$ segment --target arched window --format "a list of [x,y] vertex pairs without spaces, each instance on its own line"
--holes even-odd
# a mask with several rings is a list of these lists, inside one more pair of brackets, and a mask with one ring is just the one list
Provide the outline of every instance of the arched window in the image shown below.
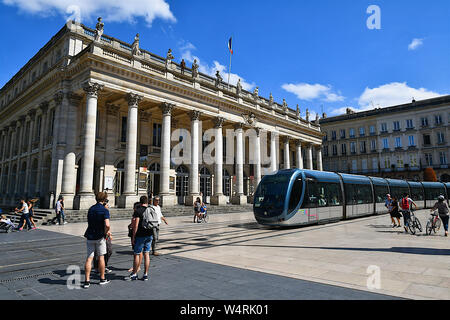
[[176,170],[177,173],[188,174],[189,172],[189,171],[185,166],[181,165],[182,166],[179,166]]
[[152,172],[160,172],[160,164],[158,163],[154,163],[149,167],[149,171]]
[[209,170],[207,169],[209,168],[204,167],[200,170],[200,174],[203,175],[211,176],[209,175],[211,175]]

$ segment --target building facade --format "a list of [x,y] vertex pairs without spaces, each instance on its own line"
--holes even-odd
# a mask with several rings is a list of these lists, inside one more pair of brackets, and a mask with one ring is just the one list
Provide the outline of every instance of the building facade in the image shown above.
[[450,155],[450,95],[421,101],[413,101],[408,104],[355,113],[350,110],[344,115],[319,120],[324,134],[323,150],[324,158],[324,169],[330,171],[368,175],[411,180],[424,180],[424,169],[432,167],[436,173],[437,179],[441,181],[450,181],[450,171],[449,167]]
[[130,44],[103,34],[103,24],[100,19],[95,30],[70,21],[0,90],[0,202],[2,206],[15,205],[19,197],[40,197],[42,207],[53,207],[58,196],[64,196],[66,209],[84,209],[95,203],[95,194],[100,191],[108,192],[111,206],[129,208],[143,194],[160,195],[164,206],[183,204],[190,205],[200,193],[210,203],[219,205],[247,203],[262,176],[278,169],[295,167],[322,170],[321,145],[323,136],[317,121],[302,119],[299,113],[273,101],[259,96],[257,87],[253,93],[243,90],[241,86],[226,86],[219,75],[215,78],[198,72],[198,65],[194,62],[191,68],[181,68],[169,50],[166,59],[139,48],[139,36]]

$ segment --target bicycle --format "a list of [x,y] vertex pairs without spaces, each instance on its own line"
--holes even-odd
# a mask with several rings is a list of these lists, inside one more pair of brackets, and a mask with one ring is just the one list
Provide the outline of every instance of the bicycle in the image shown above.
[[197,223],[208,223],[209,219],[209,216],[206,210],[205,213],[201,214],[200,217],[197,218]]
[[408,224],[408,228],[412,235],[415,235],[416,233],[416,229],[417,229],[421,232],[423,231],[422,226],[419,219],[416,217],[413,210],[411,210],[410,215],[409,223]]
[[441,221],[436,211],[431,214],[429,219],[427,223],[426,229],[426,233],[427,235],[431,235],[432,232],[437,233],[440,229],[441,225]]

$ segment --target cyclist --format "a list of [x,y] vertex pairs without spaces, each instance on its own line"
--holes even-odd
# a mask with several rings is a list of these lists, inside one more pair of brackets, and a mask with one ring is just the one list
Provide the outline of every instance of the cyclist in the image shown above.
[[410,220],[411,209],[411,205],[414,205],[416,210],[417,210],[417,206],[413,200],[411,199],[407,193],[405,193],[403,198],[401,199],[400,203],[404,220],[404,228],[407,234],[408,232],[408,228]]
[[438,197],[438,201],[431,210],[431,212],[438,210],[439,216],[441,219],[443,223],[445,232],[445,236],[448,237],[448,233],[449,213],[449,207],[447,203],[445,201],[445,197],[442,195]]

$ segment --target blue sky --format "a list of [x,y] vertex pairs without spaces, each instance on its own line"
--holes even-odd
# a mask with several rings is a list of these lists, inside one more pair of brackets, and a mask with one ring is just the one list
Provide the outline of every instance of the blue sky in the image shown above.
[[[252,90],[258,85],[260,95],[267,97],[272,92],[276,101],[281,102],[284,97],[292,109],[299,103],[303,115],[306,109],[321,113],[322,108],[329,116],[341,113],[347,106],[359,110],[410,102],[413,97],[417,100],[450,93],[450,1],[440,0],[425,1],[399,0],[378,1],[352,0],[281,1],[231,0],[226,1],[114,0],[0,0],[0,25],[3,45],[0,54],[0,88],[64,25],[70,14],[65,11],[74,5],[80,8],[81,22],[94,28],[97,16],[102,16],[105,24],[105,33],[131,43],[136,33],[140,33],[141,47],[162,56],[172,47],[177,62],[183,57],[189,62],[195,57],[199,59],[202,71],[212,74],[218,69],[227,80],[229,57],[227,41],[233,35],[232,83],[242,78],[246,89]],[[366,21],[371,15],[366,12],[369,5],[377,5],[381,11],[381,30],[369,30]]]

